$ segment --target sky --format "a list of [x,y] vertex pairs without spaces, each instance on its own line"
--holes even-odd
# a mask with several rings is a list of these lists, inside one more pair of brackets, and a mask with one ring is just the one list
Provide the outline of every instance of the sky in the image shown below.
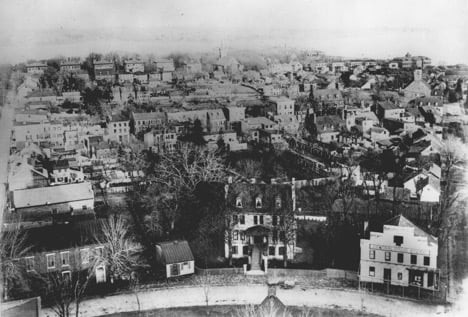
[[[367,0],[169,0],[14,0],[1,0],[0,19],[0,57],[6,62],[18,62],[23,59],[52,57],[58,55],[85,55],[92,50],[134,51],[143,54],[173,50],[214,49],[222,42],[236,48],[260,48],[277,45],[281,45],[322,50],[329,54],[353,57],[376,57],[383,58],[403,55],[407,52],[417,55],[428,55],[435,62],[468,63],[468,0],[395,0],[389,1]],[[167,30],[176,30],[180,33],[171,33]]]

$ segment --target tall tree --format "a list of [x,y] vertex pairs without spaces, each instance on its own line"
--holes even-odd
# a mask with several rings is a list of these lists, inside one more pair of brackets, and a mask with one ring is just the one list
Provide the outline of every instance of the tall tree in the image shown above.
[[11,228],[4,231],[0,245],[0,252],[1,268],[3,276],[3,284],[4,298],[7,299],[10,292],[16,287],[22,288],[26,287],[25,272],[25,268],[22,261],[19,260],[27,254],[30,248],[26,244],[26,234],[20,228],[19,222]]
[[95,237],[98,243],[106,246],[106,249],[100,260],[101,264],[105,264],[109,271],[112,283],[116,280],[126,279],[128,280],[132,271],[137,263],[137,260],[134,254],[137,248],[137,245],[131,242],[128,230],[129,227],[122,215],[111,215],[109,218],[101,222],[102,234],[98,235]]

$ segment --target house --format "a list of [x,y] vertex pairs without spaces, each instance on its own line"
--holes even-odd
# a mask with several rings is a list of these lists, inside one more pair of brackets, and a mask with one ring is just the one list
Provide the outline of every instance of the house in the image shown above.
[[273,119],[277,123],[280,130],[283,130],[288,133],[294,135],[296,135],[299,131],[301,124],[301,120],[297,117],[299,116],[291,115],[275,115]]
[[195,263],[193,254],[187,241],[183,240],[179,241],[163,242],[156,245],[156,257],[157,261],[165,267],[166,271],[166,278],[177,277],[185,275],[193,274],[195,270]]
[[144,73],[144,62],[140,60],[130,59],[124,61],[124,66],[125,72],[130,73],[135,73],[139,72]]
[[205,134],[203,137],[207,143],[207,147],[211,149],[218,149],[218,140],[223,140],[227,150],[230,151],[238,151],[247,149],[247,143],[240,143],[237,137],[236,132],[228,131],[223,131],[225,132],[213,133]]
[[107,124],[107,131],[106,129],[107,134],[105,136],[108,140],[122,143],[128,143],[130,140],[130,121],[122,116],[114,115],[111,119]]
[[112,61],[100,60],[102,61],[95,61],[93,62],[95,78],[97,80],[104,80],[102,79],[113,81],[115,78],[115,73],[116,75],[114,62]]
[[48,173],[46,169],[41,166],[34,166],[33,160],[29,158],[24,158],[17,161],[10,162],[10,166],[8,180],[9,188],[10,191],[30,188],[40,187],[48,186]]
[[405,287],[412,286],[432,290],[437,290],[439,285],[439,272],[437,268],[438,244],[437,238],[425,232],[401,215],[399,215],[387,221],[383,227],[383,232],[370,232],[369,239],[360,239],[361,254],[359,274],[359,279],[360,283],[372,283],[385,284]]
[[25,65],[27,66],[26,67],[26,70],[28,74],[43,74],[44,72],[47,68],[48,67],[46,63],[36,62]]
[[405,108],[401,108],[396,104],[390,101],[386,100],[384,101],[380,101],[377,103],[376,112],[377,116],[381,119],[386,118],[399,119],[403,116],[405,112]]
[[90,182],[81,182],[72,184],[35,188],[16,190],[12,191],[11,197],[12,199],[12,206],[17,214],[38,214],[42,213],[52,215],[63,213],[80,214],[93,212],[94,206],[94,194]]
[[422,79],[422,70],[417,68],[414,72],[414,79],[412,83],[411,83],[403,90],[404,92],[405,97],[411,100],[412,99],[420,97],[427,97],[431,96],[431,88],[429,84]]
[[199,62],[201,61],[187,61],[182,63],[183,69],[185,73],[193,74],[194,73],[201,73],[202,71],[202,64]]
[[84,182],[84,173],[80,170],[78,170],[71,168],[68,160],[65,159],[63,160],[52,161],[52,166],[49,175],[50,185],[59,185],[73,183]]
[[60,71],[75,72],[79,72],[81,69],[81,62],[79,58],[75,59],[69,58],[68,59],[60,62]]
[[[26,238],[25,243],[28,247],[27,253],[19,260],[25,269],[27,275],[44,275],[52,273],[57,273],[65,277],[71,278],[73,275],[90,268],[94,265],[93,261],[93,257],[101,256],[106,252],[107,248],[106,244],[96,242],[95,237],[100,235],[99,226],[97,220],[85,221],[67,224],[56,224],[50,226],[31,228],[26,231]],[[107,278],[106,273],[106,266],[103,264],[96,265],[94,274],[97,283],[106,282]]]
[[277,98],[271,97],[270,96],[269,100],[274,109],[275,114],[278,115],[294,115],[294,100],[284,97]]
[[245,118],[245,119],[241,121],[241,128],[242,132],[246,132],[250,130],[258,129],[269,130],[276,130],[278,129],[278,125],[274,122],[264,117],[251,117],[249,118]]
[[62,96],[64,100],[67,100],[71,102],[77,103],[81,101],[82,100],[81,95],[82,94],[78,91],[71,91],[67,92],[62,92]]
[[291,185],[271,184],[234,183],[226,185],[226,207],[231,216],[231,225],[227,234],[230,238],[225,245],[225,256],[235,258],[247,258],[250,265],[250,270],[261,270],[262,264],[265,269],[269,260],[282,260],[286,252],[288,260],[294,259],[296,241],[294,213],[295,205],[295,198],[294,189]]
[[144,134],[144,143],[146,148],[155,153],[160,153],[171,152],[175,150],[177,145],[178,138],[177,138],[180,133],[178,133],[175,127],[170,127],[166,128],[162,128],[154,129]]
[[337,89],[316,89],[312,91],[313,97],[316,102],[328,105],[333,105],[337,107],[345,106],[344,105],[344,100],[341,91]]
[[142,113],[138,113],[132,112],[131,117],[135,128],[134,133],[137,134],[140,132],[145,131],[149,129],[160,127],[164,125],[166,121],[166,116],[164,112],[156,112]]
[[339,116],[335,115],[318,116],[314,115],[314,123],[316,127],[317,131],[317,140],[324,143],[338,142],[338,135],[340,134],[341,130],[345,128],[345,121],[340,118]]
[[175,71],[174,61],[171,59],[158,59],[153,62],[155,65],[158,72],[171,73]]
[[379,141],[384,139],[388,139],[390,135],[389,131],[387,129],[380,127],[371,127],[369,131],[370,133],[370,137],[372,141]]
[[221,52],[219,58],[214,64],[214,70],[217,71],[227,74],[236,74],[242,72],[243,68],[243,67],[234,57],[228,56],[222,56]]
[[434,174],[429,174],[427,177],[427,183],[422,189],[420,193],[420,201],[422,202],[435,203],[439,203],[440,201],[441,189],[440,183],[440,179],[433,175]]
[[233,123],[240,122],[240,121],[245,119],[245,107],[241,106],[229,106],[222,109],[225,114],[226,119],[229,124],[229,128],[233,128]]

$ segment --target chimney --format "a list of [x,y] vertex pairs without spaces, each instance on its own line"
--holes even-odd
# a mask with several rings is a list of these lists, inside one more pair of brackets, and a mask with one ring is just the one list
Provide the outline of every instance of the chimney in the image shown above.
[[296,188],[295,183],[295,178],[292,178],[291,183],[291,190],[292,198],[293,208],[293,212],[297,211],[296,210],[296,195],[295,186]]
[[228,176],[228,184],[232,184],[233,180],[233,177],[232,176]]

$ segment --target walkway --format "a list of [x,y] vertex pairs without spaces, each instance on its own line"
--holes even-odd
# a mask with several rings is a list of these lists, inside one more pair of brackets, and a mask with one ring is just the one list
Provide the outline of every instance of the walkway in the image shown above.
[[[372,295],[356,291],[331,290],[319,289],[302,289],[297,287],[289,290],[277,289],[277,297],[286,305],[332,308],[336,307],[354,310],[364,310],[368,313],[373,313],[385,316],[396,316],[400,317],[409,316],[457,316],[443,312],[445,307],[430,305],[413,301],[396,299]],[[186,287],[182,288],[160,289],[140,292],[138,296],[141,304],[141,310],[176,307],[201,306],[205,305],[205,295],[203,287]],[[268,295],[268,287],[264,285],[250,285],[246,286],[213,286],[208,289],[208,305],[235,305],[258,304]],[[98,316],[107,314],[137,310],[136,294],[128,293],[101,298],[92,299],[82,302],[80,308],[80,316]],[[43,317],[55,316],[51,309],[43,309]]]

